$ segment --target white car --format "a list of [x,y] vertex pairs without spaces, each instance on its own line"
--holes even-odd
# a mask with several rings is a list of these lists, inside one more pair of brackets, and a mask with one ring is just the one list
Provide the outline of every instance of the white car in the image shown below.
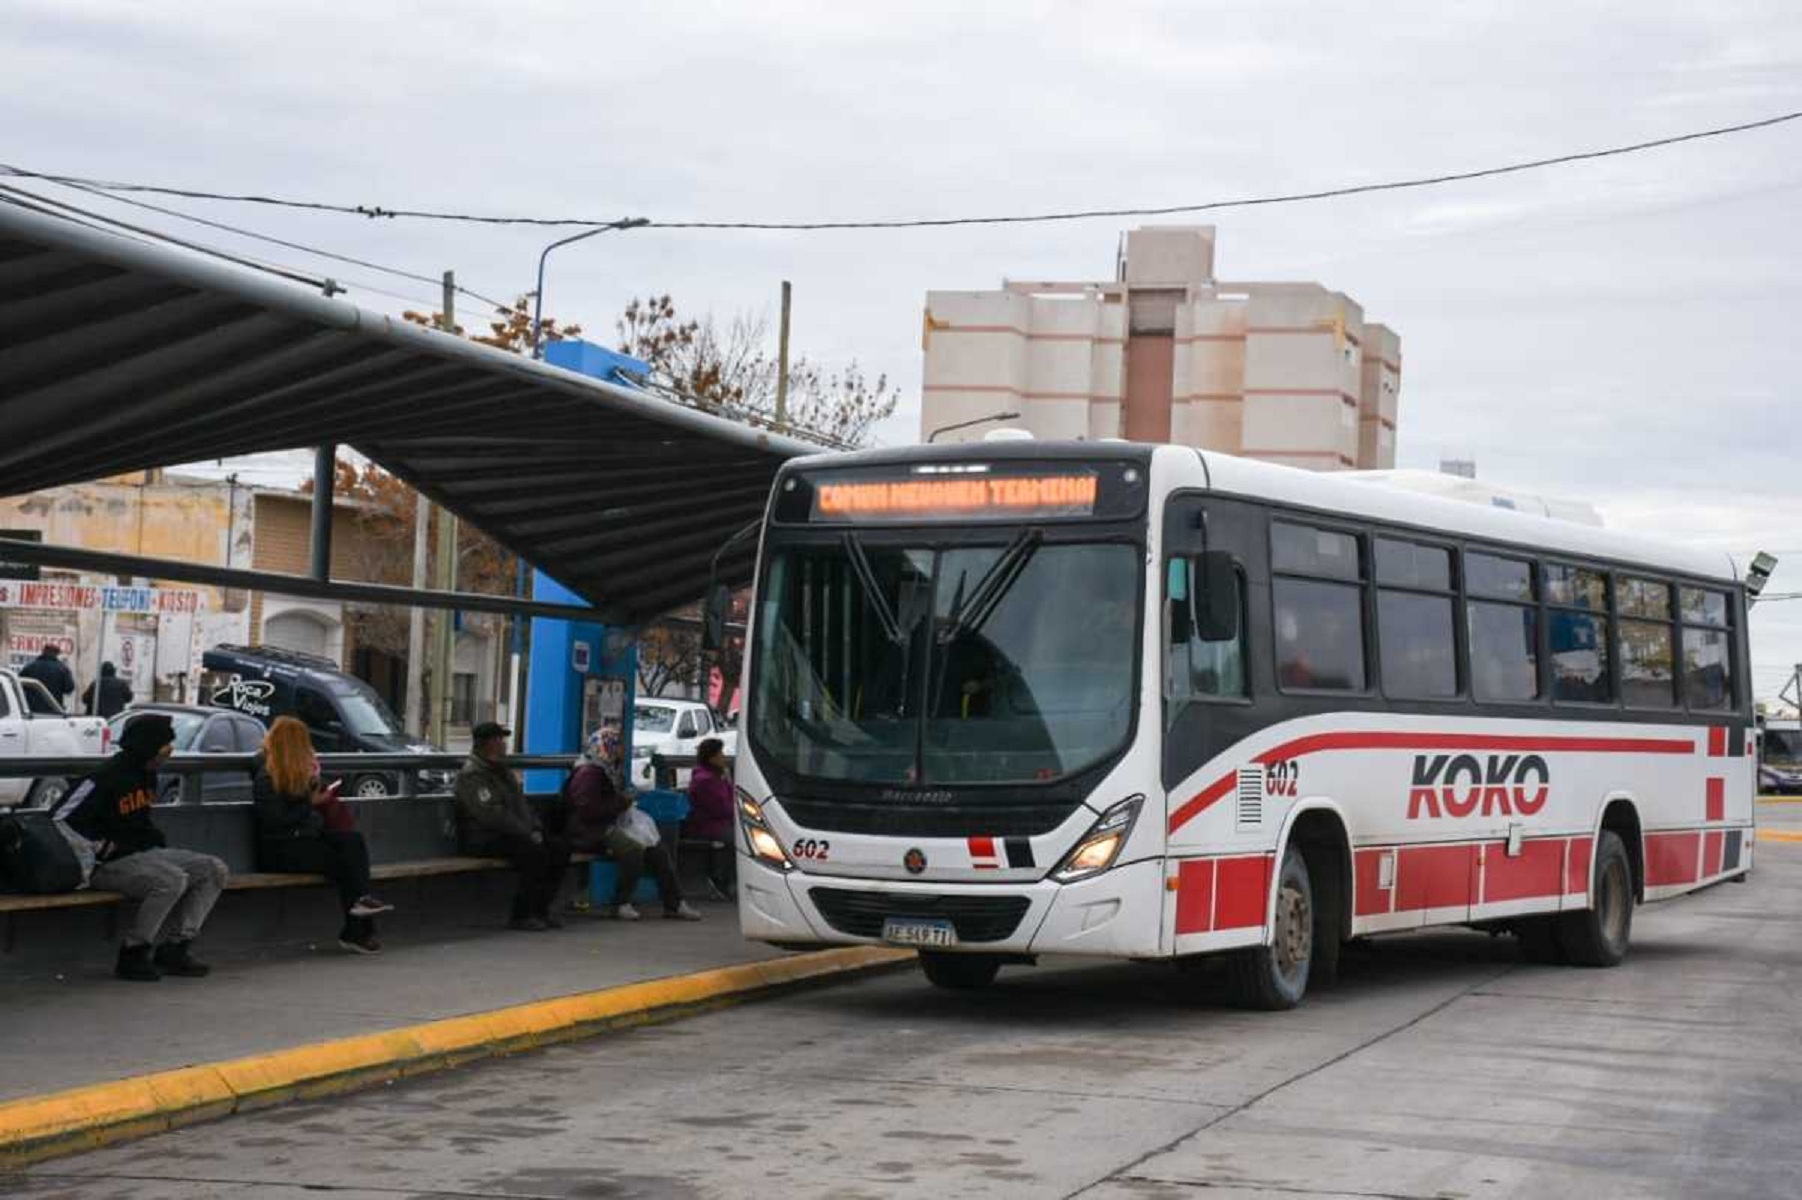
[[[101,717],[68,717],[48,690],[34,680],[22,678],[10,671],[0,671],[0,758],[100,756],[110,751],[110,730]],[[0,777],[0,807],[13,807],[22,802],[34,807],[51,807],[68,791],[69,780],[60,778],[33,779]]]
[[[736,730],[718,722],[706,704],[697,701],[652,697],[638,699],[634,704],[631,778],[634,785],[644,787],[654,786],[653,754],[693,757],[699,743],[710,737],[720,738],[728,756],[736,755],[737,735]],[[685,767],[677,771],[677,787],[686,786],[690,772]]]

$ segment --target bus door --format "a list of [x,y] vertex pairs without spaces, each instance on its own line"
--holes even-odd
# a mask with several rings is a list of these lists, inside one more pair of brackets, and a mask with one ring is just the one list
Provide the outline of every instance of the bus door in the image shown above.
[[[1263,576],[1263,512],[1252,504],[1180,494],[1169,500],[1164,517],[1161,610],[1157,627],[1161,650],[1163,715],[1161,765],[1167,823],[1211,780],[1203,780],[1204,768],[1254,729],[1252,664],[1247,648],[1252,644],[1250,592],[1253,582]],[[1178,890],[1166,890],[1165,937],[1215,931],[1219,912],[1212,862],[1197,861],[1177,869]],[[1168,853],[1176,859],[1222,858],[1230,853],[1215,815],[1170,829]],[[1238,833],[1248,843],[1263,834],[1257,824]]]

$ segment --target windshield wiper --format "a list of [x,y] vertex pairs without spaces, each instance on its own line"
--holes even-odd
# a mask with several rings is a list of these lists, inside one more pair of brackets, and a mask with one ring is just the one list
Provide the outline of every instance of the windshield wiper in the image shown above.
[[854,534],[846,533],[842,540],[846,555],[888,640],[898,646],[905,645],[908,639],[902,631],[898,617],[883,593],[859,541]]
[[979,580],[966,605],[962,602],[960,578],[959,594],[945,623],[935,636],[939,646],[947,645],[966,630],[979,630],[1022,573],[1042,539],[1042,532],[1036,528],[1029,528],[1022,531],[1006,548]]

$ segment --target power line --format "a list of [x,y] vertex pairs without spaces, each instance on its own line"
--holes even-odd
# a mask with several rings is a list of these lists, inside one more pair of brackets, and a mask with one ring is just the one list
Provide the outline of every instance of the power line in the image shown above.
[[300,283],[315,290],[326,291],[328,281],[307,276],[291,270],[227,252],[152,229],[126,222],[26,190],[0,185],[0,201],[70,220],[70,212],[86,219],[77,223],[90,224],[96,222],[148,238],[161,241]]
[[[125,196],[112,194],[102,188],[79,182],[50,180],[60,184],[109,201],[151,211],[239,236],[279,246],[326,259],[362,267],[409,280],[434,285],[441,283],[441,279],[292,241]],[[454,291],[491,305],[511,307],[471,288],[456,285]],[[0,170],[17,175],[29,175],[6,164],[0,164]],[[413,300],[395,293],[382,293],[399,298]]]
[[[1142,206],[1009,215],[850,221],[648,221],[647,227],[669,229],[797,231],[905,229],[1060,222],[1099,218],[1170,216],[1223,209],[1293,203],[1443,185],[1637,153],[1673,145],[1754,131],[1802,119],[1802,111],[1792,111],[1763,119],[1589,151],[1583,151],[1471,170],[1366,184],[1347,185],[1300,192],[1163,206]],[[211,190],[189,189],[0,167],[19,177],[93,187],[109,192],[144,192],[193,199],[256,204],[378,218],[406,218],[494,225],[559,226],[601,226],[617,224],[619,218],[507,216],[424,209],[394,208],[377,204],[348,204]]]

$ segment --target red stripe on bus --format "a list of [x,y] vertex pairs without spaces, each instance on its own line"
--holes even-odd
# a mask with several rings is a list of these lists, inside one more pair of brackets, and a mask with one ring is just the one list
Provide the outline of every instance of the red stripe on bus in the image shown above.
[[1722,869],[1724,834],[1718,830],[1705,833],[1703,847],[1703,876],[1710,877],[1719,874]]
[[1358,851],[1354,857],[1354,914],[1358,916],[1380,915],[1390,911],[1391,889],[1381,886],[1381,865],[1385,857],[1395,851],[1388,849]]
[[1505,842],[1489,843],[1484,851],[1482,902],[1487,903],[1543,897],[1557,897],[1561,892],[1565,868],[1565,844],[1563,838],[1523,841],[1519,856],[1508,857]]
[[1218,930],[1263,926],[1268,908],[1267,899],[1273,855],[1258,855],[1218,860],[1214,926]]
[[1468,906],[1473,900],[1476,865],[1476,844],[1462,844],[1451,846],[1423,846],[1403,848],[1400,852],[1397,870],[1395,910],[1400,911]]
[[1181,826],[1196,817],[1221,799],[1233,788],[1235,775],[1230,772],[1180,806],[1168,819],[1168,832],[1173,833]]
[[1658,833],[1645,835],[1646,881],[1647,886],[1662,886],[1692,883],[1698,879],[1698,858],[1701,834],[1692,831],[1680,833]]
[[1550,752],[1694,754],[1695,742],[1680,739],[1565,736],[1458,734],[1427,734],[1381,731],[1358,731],[1309,735],[1286,742],[1259,754],[1253,761],[1262,764],[1324,751],[1387,749],[1414,750],[1514,750]]
[[1727,731],[1725,727],[1715,726],[1708,729],[1708,747],[1707,752],[1709,757],[1722,757],[1726,756],[1727,740]]
[[1178,886],[1175,933],[1182,934],[1208,932],[1212,927],[1212,911],[1215,868],[1215,859],[1196,859],[1181,862],[1178,869]]
[[1707,778],[1705,785],[1705,820],[1709,822],[1717,822],[1725,820],[1725,778]]
[[1573,895],[1581,894],[1587,895],[1589,888],[1590,868],[1592,852],[1592,839],[1588,837],[1579,837],[1571,839],[1565,879],[1565,893]]

